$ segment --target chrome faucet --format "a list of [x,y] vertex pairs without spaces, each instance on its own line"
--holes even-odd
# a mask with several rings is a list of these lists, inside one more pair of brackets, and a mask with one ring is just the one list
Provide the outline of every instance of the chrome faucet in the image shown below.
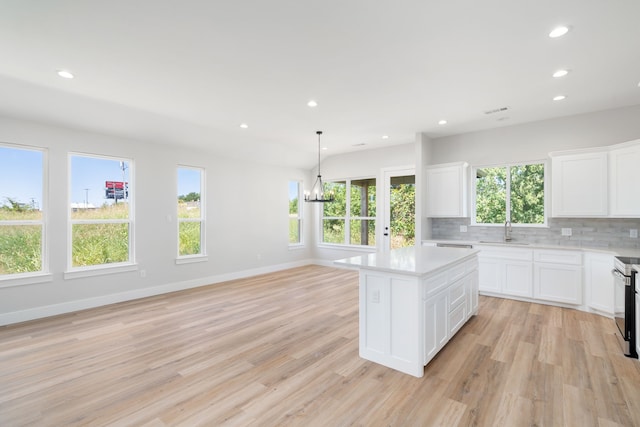
[[510,221],[508,219],[505,223],[504,239],[505,241],[509,241],[512,239],[511,236],[512,226]]

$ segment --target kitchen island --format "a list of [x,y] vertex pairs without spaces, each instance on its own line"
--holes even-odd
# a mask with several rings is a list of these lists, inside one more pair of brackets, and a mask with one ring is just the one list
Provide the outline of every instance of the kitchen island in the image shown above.
[[423,377],[424,367],[444,346],[478,309],[478,271],[477,250],[473,249],[431,247],[408,247],[387,252],[380,252],[338,260],[336,265],[359,268],[359,351],[360,357],[417,377]]

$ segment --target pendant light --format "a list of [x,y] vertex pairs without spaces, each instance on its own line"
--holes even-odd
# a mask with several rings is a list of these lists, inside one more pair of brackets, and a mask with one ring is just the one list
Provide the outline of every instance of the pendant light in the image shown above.
[[305,202],[317,202],[322,203],[333,202],[335,199],[333,192],[330,192],[327,194],[324,193],[324,186],[321,175],[320,168],[320,136],[322,135],[322,131],[317,131],[316,133],[318,136],[318,173],[317,178],[310,192],[305,190],[304,198]]

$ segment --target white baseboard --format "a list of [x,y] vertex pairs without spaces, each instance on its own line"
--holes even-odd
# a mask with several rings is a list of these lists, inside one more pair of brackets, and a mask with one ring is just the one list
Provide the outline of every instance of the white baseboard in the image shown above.
[[[105,295],[96,297],[43,306],[22,310],[4,313],[0,313],[0,326],[6,325],[88,309],[167,293],[234,280],[313,264],[325,265],[326,263],[308,259],[300,261],[263,267],[184,281],[171,283],[114,294]],[[326,266],[334,266],[328,262]]]

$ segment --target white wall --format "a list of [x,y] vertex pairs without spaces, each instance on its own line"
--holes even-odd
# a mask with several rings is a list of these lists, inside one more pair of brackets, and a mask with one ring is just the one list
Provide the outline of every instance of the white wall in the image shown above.
[[[0,287],[0,324],[8,323],[163,292],[309,263],[312,255],[310,212],[305,217],[307,246],[300,250],[290,250],[288,244],[288,181],[293,179],[309,181],[310,171],[243,163],[186,148],[170,147],[0,117],[0,141],[9,143],[48,148],[48,156],[50,189],[47,227],[52,281],[38,284]],[[69,151],[130,158],[134,161],[136,252],[137,267],[147,272],[143,279],[137,271],[85,278],[63,279],[67,263],[67,155]],[[208,262],[176,265],[176,168],[180,164],[206,168],[207,240]]]
[[605,146],[628,141],[640,138],[640,106],[630,107],[536,122],[434,139],[431,142],[432,164],[466,161],[473,165],[486,165],[500,163],[546,159],[549,152],[581,148]]

